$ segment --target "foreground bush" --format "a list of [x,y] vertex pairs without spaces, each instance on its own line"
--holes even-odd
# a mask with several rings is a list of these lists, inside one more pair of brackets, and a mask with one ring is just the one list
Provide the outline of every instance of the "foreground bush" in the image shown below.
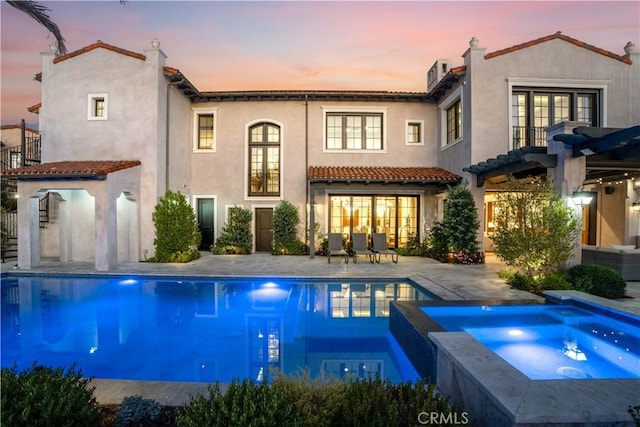
[[159,425],[161,414],[161,407],[159,403],[152,399],[145,399],[137,395],[135,396],[128,396],[124,398],[121,405],[115,415],[116,421],[116,427],[126,427],[149,426]]
[[210,385],[208,398],[200,395],[192,399],[178,418],[178,425],[183,427],[194,426],[340,426],[395,426],[418,425],[418,415],[422,412],[452,412],[447,399],[434,392],[434,385],[422,382],[393,385],[387,380],[371,379],[363,380],[359,379],[347,383],[337,380],[311,380],[307,377],[293,378],[278,375],[270,385],[266,383],[256,384],[249,380],[233,381],[224,395],[219,384]]
[[99,426],[102,419],[102,413],[93,396],[94,389],[88,386],[90,379],[82,378],[82,373],[73,366],[69,369],[44,367],[35,365],[18,373],[17,367],[1,369],[1,382],[2,386],[1,403],[2,408],[1,423],[4,426],[18,427],[51,426],[61,427],[66,426]]
[[604,266],[594,265],[576,265],[568,270],[568,279],[573,285],[576,290],[607,298],[615,299],[624,297],[626,285],[625,281],[619,273],[612,269]]
[[241,382],[234,380],[223,395],[218,382],[208,387],[209,396],[199,395],[192,399],[178,418],[178,425],[182,427],[221,426],[277,426],[282,427],[299,425],[298,418],[292,403],[288,402],[281,387],[271,387],[266,383],[256,384],[250,380],[246,379]]

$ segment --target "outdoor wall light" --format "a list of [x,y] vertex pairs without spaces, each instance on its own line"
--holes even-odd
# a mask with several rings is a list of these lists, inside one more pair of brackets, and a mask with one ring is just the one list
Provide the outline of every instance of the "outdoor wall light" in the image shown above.
[[592,194],[584,191],[578,191],[578,190],[573,192],[573,194],[570,198],[574,204],[578,207],[580,207],[585,206],[590,204],[593,198]]

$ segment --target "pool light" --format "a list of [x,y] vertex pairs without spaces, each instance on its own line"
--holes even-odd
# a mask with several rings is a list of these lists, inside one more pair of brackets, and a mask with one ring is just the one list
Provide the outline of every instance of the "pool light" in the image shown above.
[[506,333],[510,336],[519,336],[523,335],[523,331],[519,329],[511,329]]
[[132,285],[137,284],[138,281],[134,279],[124,279],[126,280],[122,280],[118,283],[121,285]]
[[578,349],[577,341],[564,341],[564,346],[563,351],[566,356],[574,360],[579,361],[586,361],[587,359],[585,353]]

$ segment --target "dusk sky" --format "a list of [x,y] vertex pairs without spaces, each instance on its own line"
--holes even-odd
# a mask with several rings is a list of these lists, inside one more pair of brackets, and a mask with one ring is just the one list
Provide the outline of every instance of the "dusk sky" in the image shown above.
[[[123,5],[114,1],[43,1],[51,10],[50,16],[60,27],[70,52],[101,40],[106,43],[141,53],[149,47],[151,39],[158,37],[168,65],[179,69],[201,91],[284,89],[426,91],[426,73],[437,58],[451,58],[454,66],[462,65],[462,57],[472,36],[478,37],[480,46],[491,52],[560,31],[564,34],[620,55],[624,54],[623,47],[630,40],[640,50],[640,1],[608,2],[505,2],[453,1],[371,2],[241,1],[233,2],[211,1],[180,2],[174,1],[128,1]],[[53,37],[33,19],[1,2],[1,124],[17,124],[22,117],[29,123],[37,123],[38,116],[28,112],[27,108],[40,102],[40,83],[32,79],[41,70],[40,52],[47,51]]]

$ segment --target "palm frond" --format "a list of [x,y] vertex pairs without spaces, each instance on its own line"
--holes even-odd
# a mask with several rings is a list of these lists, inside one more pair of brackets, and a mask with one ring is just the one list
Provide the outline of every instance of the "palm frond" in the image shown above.
[[58,45],[58,50],[59,54],[64,55],[67,51],[64,38],[58,26],[50,19],[49,15],[50,9],[40,2],[28,0],[23,0],[17,1],[5,0],[9,5],[25,13],[34,19],[49,31],[55,38]]

